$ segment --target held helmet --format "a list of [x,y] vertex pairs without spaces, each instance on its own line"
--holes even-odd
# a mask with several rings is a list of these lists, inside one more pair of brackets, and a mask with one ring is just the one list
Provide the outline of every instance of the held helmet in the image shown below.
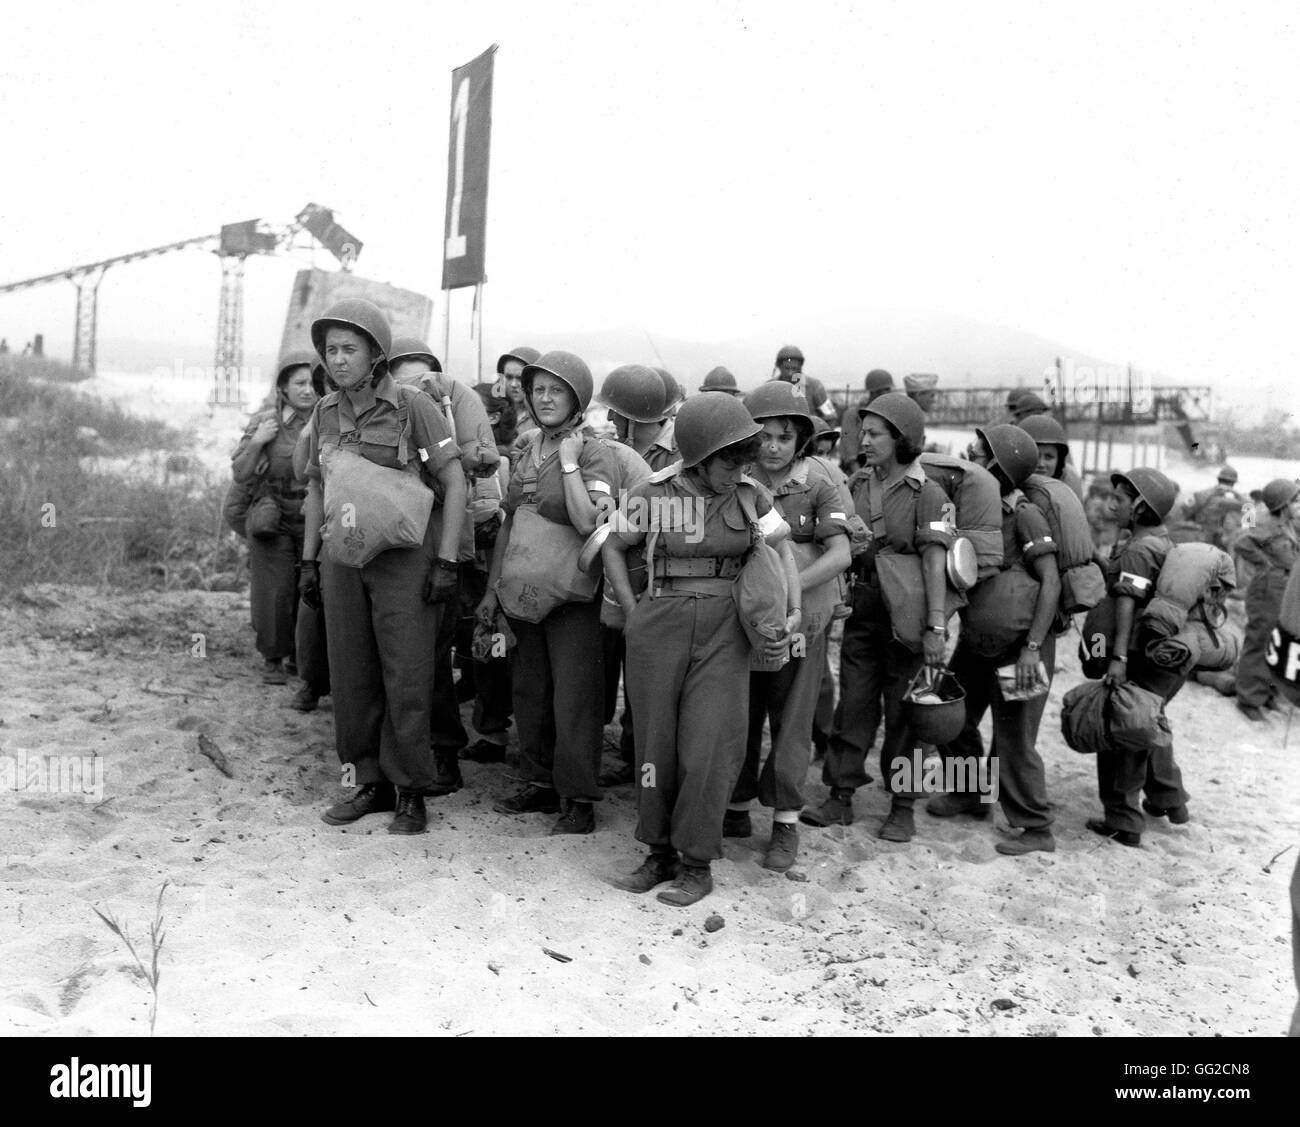
[[1038,459],[1037,445],[1032,436],[1015,424],[997,424],[984,428],[976,428],[975,432],[988,446],[994,462],[1010,482],[1013,488],[1017,488],[1035,471]]
[[1300,482],[1293,480],[1279,478],[1273,480],[1266,484],[1262,491],[1262,500],[1268,510],[1275,515],[1279,513],[1300,495]]
[[757,435],[762,429],[737,398],[724,395],[701,395],[689,399],[682,405],[675,419],[675,439],[682,458],[682,468],[691,468],[719,450]]
[[956,739],[964,726],[966,718],[965,691],[957,679],[948,669],[934,670],[924,666],[912,679],[903,698],[904,713],[915,739],[922,743],[944,745]]
[[343,327],[359,333],[369,339],[379,355],[374,364],[372,383],[377,383],[387,372],[387,359],[392,347],[392,337],[391,328],[385,315],[374,303],[362,298],[347,298],[339,301],[330,306],[321,317],[314,320],[311,327],[311,337],[314,347],[324,360],[325,335],[329,327]]
[[905,438],[913,445],[919,447],[923,442],[925,422],[925,415],[921,408],[904,392],[887,392],[874,399],[870,404],[859,409],[859,417],[863,418],[868,414],[874,414],[886,420]]
[[711,391],[721,391],[736,396],[741,395],[734,376],[728,369],[722,366],[717,366],[708,372],[698,390],[702,392]]
[[529,364],[524,368],[521,378],[529,414],[540,425],[533,411],[531,399],[533,381],[537,374],[549,374],[560,380],[570,388],[576,400],[574,419],[583,415],[590,404],[593,392],[593,379],[587,364],[575,354],[561,350],[554,350],[539,356],[535,362]]
[[441,364],[426,342],[413,337],[398,337],[393,340],[392,349],[388,359],[391,366],[401,360],[416,359],[423,359],[429,362],[433,372],[439,373],[443,371]]
[[1049,414],[1028,416],[1017,424],[1023,431],[1031,436],[1038,445],[1054,445],[1058,451],[1058,459],[1057,476],[1059,477],[1069,452],[1068,440],[1064,429],[1058,421]]
[[1175,501],[1177,488],[1171,480],[1159,471],[1145,467],[1139,467],[1124,473],[1114,472],[1111,476],[1112,487],[1122,483],[1128,485],[1147,506],[1162,520],[1169,514]]
[[529,346],[519,346],[504,354],[498,358],[496,370],[498,375],[503,375],[506,362],[513,360],[520,362],[526,366],[535,363],[541,355],[540,351]]
[[276,389],[283,389],[287,381],[288,374],[297,367],[306,367],[312,370],[313,383],[315,383],[315,368],[320,362],[316,352],[304,349],[291,351],[285,354],[279,359],[276,370]]
[[652,367],[635,364],[627,364],[612,369],[603,382],[598,401],[625,418],[638,423],[657,422],[665,418],[668,406],[666,389],[662,380]]

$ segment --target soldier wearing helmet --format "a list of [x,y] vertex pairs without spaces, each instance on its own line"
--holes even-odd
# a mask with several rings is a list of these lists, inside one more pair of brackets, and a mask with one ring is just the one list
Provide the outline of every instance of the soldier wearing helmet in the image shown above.
[[521,379],[529,414],[537,426],[515,464],[503,506],[505,516],[495,544],[485,593],[475,615],[488,630],[497,630],[497,613],[504,610],[516,639],[512,692],[524,787],[493,806],[497,812],[518,815],[532,813],[559,814],[551,834],[586,834],[594,832],[602,738],[604,666],[599,601],[559,602],[535,622],[512,616],[520,607],[502,603],[498,590],[506,559],[515,543],[514,559],[528,583],[547,584],[558,561],[547,550],[559,534],[566,540],[590,536],[614,490],[617,466],[603,442],[583,434],[582,424],[594,390],[591,372],[582,358],[563,350],[551,350],[524,367]]
[[1184,502],[1175,518],[1195,523],[1201,530],[1200,539],[1226,550],[1230,539],[1240,529],[1240,514],[1247,499],[1235,489],[1239,473],[1230,465],[1224,465],[1218,472],[1215,485],[1194,493]]
[[[998,759],[998,799],[1010,825],[1021,830],[1019,836],[995,844],[998,853],[1013,855],[1056,850],[1043,763],[1035,744],[1054,669],[1054,622],[1061,589],[1057,553],[1046,516],[1019,491],[1038,465],[1039,451],[1032,437],[1017,425],[1001,424],[977,429],[971,459],[989,470],[998,482],[1002,498],[1003,563],[997,573],[980,581],[970,592],[959,640],[950,667],[966,692],[966,721],[959,736],[944,748],[944,755],[978,763],[986,754],[979,728],[986,711],[993,710],[993,739],[988,753]],[[963,815],[986,819],[992,807],[970,790],[937,796],[927,802],[927,812],[939,817]],[[1013,700],[999,687],[1000,671],[1014,670]]]
[[[278,363],[271,405],[254,413],[232,456],[233,480],[252,488],[254,504],[264,497],[279,511],[271,526],[249,534],[250,608],[257,649],[264,660],[263,683],[285,685],[295,653],[295,629],[297,614],[296,565],[301,556],[304,533],[303,504],[307,493],[295,478],[292,455],[319,396],[313,378],[314,353],[305,350],[287,353]],[[295,707],[306,704],[310,689],[293,697]],[[308,709],[316,707],[313,695]]]
[[785,345],[777,352],[773,379],[792,384],[804,395],[814,416],[833,422],[836,418],[836,412],[822,382],[803,373],[804,355],[797,346]]
[[527,409],[522,382],[522,374],[525,367],[538,359],[541,351],[529,346],[518,346],[499,356],[496,369],[501,392],[514,405],[516,413],[521,421],[527,417]]
[[1262,502],[1267,514],[1252,527],[1245,528],[1234,544],[1235,555],[1250,566],[1251,576],[1245,595],[1246,627],[1236,674],[1237,708],[1254,724],[1265,720],[1264,710],[1280,708],[1276,682],[1270,674],[1266,660],[1271,635],[1279,617],[1283,596],[1300,550],[1300,482],[1289,479],[1274,479],[1262,490]]
[[[908,785],[896,761],[907,762],[916,743],[902,704],[909,682],[922,666],[942,665],[950,610],[946,600],[945,555],[954,538],[949,502],[941,487],[929,479],[919,461],[924,443],[924,413],[907,395],[893,391],[879,397],[863,412],[861,448],[867,464],[850,482],[856,513],[872,531],[871,541],[855,562],[851,617],[846,619],[841,651],[839,718],[832,733],[823,766],[823,780],[832,793],[817,810],[805,810],[800,820],[815,827],[853,823],[853,792],[871,780],[864,766],[884,709],[885,735],[881,750],[881,768],[891,791],[891,809],[878,835],[887,841],[908,842],[915,834],[913,808],[918,788]],[[882,566],[911,583],[913,561],[919,574],[907,599],[898,600],[898,588],[891,585],[888,600],[880,575]],[[920,639],[917,652],[894,635]],[[909,555],[912,560],[882,559]]]
[[653,368],[636,364],[618,366],[610,372],[603,383],[598,401],[609,410],[617,439],[641,457],[651,470],[659,470],[676,461],[679,456],[674,435],[674,422],[668,413],[674,404],[670,399],[671,392],[658,372]]
[[[312,324],[312,340],[338,390],[320,399],[308,425],[306,527],[298,590],[309,607],[324,605],[334,701],[336,745],[347,783],[359,789],[321,815],[329,825],[346,825],[374,812],[396,811],[389,833],[416,834],[426,832],[425,791],[434,784],[434,764],[429,745],[439,604],[456,598],[461,524],[465,517],[466,487],[453,432],[430,398],[416,389],[396,384],[387,368],[393,340],[384,313],[363,298],[339,301]],[[321,559],[324,494],[355,471],[343,451],[390,472],[412,475],[435,495],[421,546],[383,550],[360,567],[338,562],[331,554],[336,541],[331,538]],[[344,513],[339,519],[354,541],[363,538],[366,513]]]
[[[633,490],[603,549],[606,578],[626,616],[627,688],[635,716],[638,810],[637,838],[649,846],[650,854],[637,870],[614,880],[619,888],[642,894],[671,879],[673,886],[658,893],[658,900],[678,907],[693,904],[712,890],[711,862],[722,856],[723,816],[746,754],[746,734],[735,718],[748,706],[751,648],[732,596],[732,585],[755,535],[762,535],[781,552],[788,587],[784,636],[769,640],[758,656],[771,661],[785,655],[800,624],[798,570],[785,538],[789,530],[773,506],[770,493],[745,473],[760,451],[760,427],[735,397],[706,393],[685,401],[676,418],[681,460]],[[638,599],[629,580],[627,551],[644,546],[651,573],[646,592]]]
[[[426,342],[412,337],[395,337],[388,363],[395,382],[420,389],[434,401],[455,433],[465,475],[469,482],[494,476],[500,456],[483,401],[471,387],[444,374],[439,361]],[[460,599],[440,606],[435,671],[432,741],[437,776],[428,794],[435,797],[453,793],[464,784],[457,760],[470,741],[460,718],[453,671],[453,644],[458,630],[463,638],[472,628],[473,604],[462,606]],[[475,522],[468,512],[462,526],[459,560],[462,591],[473,584],[470,574],[476,567]]]
[[841,453],[841,464],[846,473],[853,473],[862,466],[862,458],[859,446],[861,412],[880,396],[894,390],[893,377],[889,372],[882,369],[871,369],[864,379],[865,394],[855,403],[848,403],[842,418],[843,433],[840,445]]
[[[750,673],[748,738],[745,760],[723,824],[724,837],[749,837],[752,832],[749,808],[754,798],[773,811],[772,830],[762,866],[780,873],[792,868],[798,853],[798,817],[804,806],[804,784],[810,761],[810,740],[826,658],[827,636],[835,607],[843,602],[843,574],[850,565],[849,518],[852,500],[837,480],[838,468],[807,454],[816,425],[805,400],[790,384],[771,380],[746,396],[743,403],[756,423],[762,425],[760,450],[753,472],[754,479],[771,491],[776,508],[790,529],[790,543],[800,570],[802,646],[778,670],[756,670]],[[771,748],[760,772],[760,757],[765,722],[771,726]]]
[[[1108,590],[1113,603],[1114,630],[1109,644],[1111,657],[1104,681],[1113,686],[1130,681],[1167,701],[1180,689],[1185,678],[1176,671],[1157,666],[1146,657],[1146,648],[1157,636],[1137,620],[1140,612],[1153,597],[1159,574],[1173,546],[1164,523],[1174,505],[1177,487],[1165,474],[1144,466],[1124,473],[1113,473],[1110,507],[1121,533],[1130,532],[1128,539],[1117,543],[1106,566]],[[1144,824],[1142,810],[1180,824],[1188,820],[1187,796],[1171,745],[1153,738],[1151,746],[1135,750],[1110,746],[1097,755],[1098,786],[1105,817],[1087,820],[1088,829],[1128,846],[1139,847]],[[1140,792],[1146,792],[1140,809],[1138,803]]]

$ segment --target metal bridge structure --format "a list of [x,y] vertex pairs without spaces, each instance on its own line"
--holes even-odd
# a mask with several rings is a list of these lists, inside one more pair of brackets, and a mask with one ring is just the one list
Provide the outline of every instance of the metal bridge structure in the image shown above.
[[[222,268],[214,368],[214,402],[231,402],[230,392],[237,387],[238,373],[243,368],[243,311],[245,262],[249,256],[279,254],[320,245],[337,257],[343,271],[350,271],[363,245],[335,222],[332,210],[310,202],[288,224],[276,225],[257,219],[222,226],[218,233],[193,237],[13,282],[0,284],[0,295],[67,280],[77,289],[72,365],[79,377],[90,377],[96,373],[97,300],[100,285],[108,268],[197,247],[217,254]],[[296,242],[304,232],[308,236],[306,244]],[[243,401],[237,391],[233,402]]]

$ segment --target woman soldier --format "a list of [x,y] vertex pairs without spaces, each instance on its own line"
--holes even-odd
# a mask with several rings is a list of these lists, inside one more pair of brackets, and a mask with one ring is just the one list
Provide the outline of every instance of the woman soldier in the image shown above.
[[1300,550],[1297,522],[1300,517],[1300,482],[1276,478],[1264,487],[1261,497],[1269,515],[1263,522],[1242,534],[1235,544],[1235,552],[1253,567],[1253,575],[1246,590],[1245,603],[1247,623],[1236,675],[1237,707],[1252,723],[1265,720],[1261,709],[1278,707],[1276,686],[1268,671],[1266,655],[1273,630],[1277,624],[1284,591]]
[[[997,852],[1011,856],[1056,849],[1043,762],[1036,748],[1037,732],[1047,700],[1047,689],[1027,699],[1004,700],[997,671],[1013,665],[1016,689],[1025,693],[1039,686],[1039,665],[1045,666],[1048,686],[1054,671],[1054,637],[1052,629],[1060,594],[1057,553],[1045,515],[1018,490],[1040,463],[1039,450],[1025,428],[1001,423],[976,431],[976,442],[970,447],[971,460],[989,470],[998,482],[1002,498],[1003,562],[999,574],[982,581],[971,590],[960,637],[950,668],[966,692],[966,722],[959,736],[943,749],[944,755],[971,763],[983,760],[984,748],[978,725],[991,707],[994,727],[989,755],[998,758],[998,799],[1010,825],[1023,831],[1018,837],[995,845]],[[939,795],[927,801],[926,810],[937,818],[966,814],[985,818],[989,809],[976,792]],[[1027,629],[1015,629],[1007,624],[1028,622]]]
[[[586,834],[595,831],[593,803],[600,799],[598,780],[603,724],[603,659],[599,601],[561,603],[537,623],[509,617],[517,641],[512,666],[513,703],[525,787],[493,807],[500,813],[560,813],[552,834]],[[594,389],[589,368],[579,357],[564,351],[551,351],[523,369],[522,381],[528,412],[536,427],[516,462],[503,508],[505,515],[495,543],[487,588],[475,614],[490,629],[500,604],[496,588],[510,542],[515,513],[524,505],[535,507],[537,515],[556,524],[569,525],[585,538],[594,531],[602,502],[611,497],[615,471],[611,453],[597,439],[584,437],[580,429]],[[554,562],[539,556],[527,560],[544,577]]]
[[[954,540],[948,498],[918,463],[924,440],[924,412],[904,393],[889,391],[861,410],[861,447],[865,468],[853,477],[853,498],[856,512],[867,524],[873,537],[867,552],[855,561],[851,617],[846,620],[841,651],[839,716],[823,763],[823,781],[832,791],[820,808],[802,813],[801,821],[816,826],[853,823],[853,790],[870,781],[864,764],[880,720],[883,694],[885,733],[881,749],[881,767],[892,793],[891,811],[878,833],[885,841],[906,842],[914,836],[914,790],[903,786],[894,760],[908,761],[915,742],[904,712],[903,699],[909,682],[923,665],[938,666],[943,662],[946,636],[945,553]],[[893,638],[890,610],[884,599],[875,560],[881,552],[921,555],[926,617],[920,655]]]
[[[776,508],[790,529],[790,541],[799,551],[803,646],[779,670],[750,672],[747,754],[723,824],[723,837],[748,837],[752,833],[748,808],[753,798],[774,809],[772,833],[762,866],[782,873],[794,865],[798,849],[797,821],[804,804],[803,789],[811,757],[811,734],[824,668],[831,611],[839,598],[817,599],[818,590],[835,581],[851,564],[847,521],[850,510],[828,463],[803,454],[813,445],[814,421],[804,397],[789,383],[771,380],[743,399],[747,411],[762,428],[760,452],[754,472],[755,480],[772,492]],[[765,719],[771,727],[770,751],[760,774],[759,761]]]
[[[710,863],[720,857],[724,813],[745,756],[745,729],[734,719],[747,708],[751,649],[732,596],[732,586],[754,537],[747,508],[769,543],[779,544],[789,587],[785,633],[764,646],[763,658],[776,661],[787,652],[791,636],[800,626],[798,571],[786,538],[788,530],[766,489],[744,474],[759,452],[759,426],[735,397],[707,393],[686,401],[675,418],[682,463],[659,472],[632,493],[603,549],[606,577],[626,615],[627,685],[635,717],[638,800],[637,839],[650,846],[649,856],[635,872],[615,879],[618,888],[643,893],[671,879],[674,887],[658,893],[662,902],[678,906],[692,905],[712,890]],[[643,543],[654,564],[648,588],[638,603],[629,582],[626,551]]]
[[272,405],[254,414],[232,457],[233,478],[243,484],[260,478],[258,493],[271,496],[280,508],[279,528],[271,535],[249,535],[250,607],[257,648],[265,660],[263,682],[269,684],[287,684],[288,672],[284,666],[293,658],[297,602],[296,565],[302,554],[304,533],[303,502],[307,491],[294,480],[293,450],[324,387],[313,382],[314,355],[306,350],[286,354],[278,365]]
[[[338,389],[319,400],[308,430],[306,533],[299,588],[309,607],[324,603],[335,714],[336,745],[347,778],[359,785],[354,795],[330,807],[321,817],[330,825],[345,825],[373,812],[396,810],[389,833],[417,834],[427,829],[423,795],[435,778],[429,738],[438,606],[456,595],[457,551],[466,505],[466,488],[454,434],[432,401],[420,391],[395,384],[387,370],[392,332],[381,310],[364,299],[345,299],[330,307],[312,326],[312,339]],[[422,546],[384,550],[360,568],[318,559],[324,513],[321,452],[325,447],[339,447],[377,465],[414,474],[436,495]]]
[[[1105,682],[1115,686],[1130,681],[1170,702],[1186,679],[1176,671],[1159,667],[1146,658],[1145,649],[1155,635],[1137,623],[1139,613],[1155,593],[1156,581],[1172,546],[1163,522],[1173,507],[1177,491],[1173,482],[1158,470],[1141,467],[1124,474],[1112,473],[1111,511],[1121,533],[1129,531],[1131,536],[1117,545],[1107,565],[1107,587],[1115,602],[1115,633]],[[1140,790],[1146,793],[1141,807],[1154,816],[1166,816],[1175,824],[1188,822],[1187,797],[1170,742],[1153,741],[1153,746],[1136,749],[1108,748],[1096,756],[1099,791],[1105,817],[1086,820],[1088,829],[1128,846],[1140,847],[1144,818],[1137,802]]]

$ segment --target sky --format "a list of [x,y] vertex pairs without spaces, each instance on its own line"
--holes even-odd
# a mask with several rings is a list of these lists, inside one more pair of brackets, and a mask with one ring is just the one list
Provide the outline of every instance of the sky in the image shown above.
[[[1228,379],[1263,394],[1288,387],[1300,362],[1294,327],[1300,233],[1300,46],[1295,5],[1279,3],[708,3],[396,3],[51,3],[8,8],[0,92],[0,282],[215,230],[253,216],[286,222],[309,200],[326,205],[364,244],[358,274],[439,295],[451,70],[497,42],[484,318],[493,326],[578,330],[625,326],[702,342],[767,331],[779,344],[822,319],[861,317],[864,335],[891,310],[936,310],[1024,330],[1187,382]],[[154,341],[160,361],[210,362],[220,278],[214,257],[193,251],[110,270],[100,291],[101,338]],[[43,327],[55,354],[71,351],[73,288],[66,283],[0,299],[0,333],[20,340]],[[297,259],[249,261],[246,340],[252,355],[276,349]],[[470,291],[456,292],[451,311],[458,341],[469,321]]]

